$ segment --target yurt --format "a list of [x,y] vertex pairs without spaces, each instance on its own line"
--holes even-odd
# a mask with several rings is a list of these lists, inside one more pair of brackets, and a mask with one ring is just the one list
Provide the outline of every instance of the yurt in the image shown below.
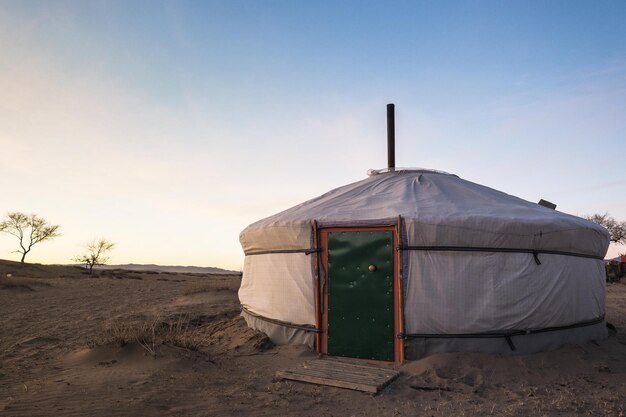
[[239,237],[245,256],[242,282],[239,293],[243,316],[250,327],[265,332],[276,344],[306,344],[328,355],[399,362],[439,352],[474,351],[497,353],[531,353],[606,338],[604,257],[610,241],[606,229],[596,224],[443,172],[423,169],[397,169],[392,166],[384,170],[370,172],[368,178],[327,192],[323,195],[247,226]]

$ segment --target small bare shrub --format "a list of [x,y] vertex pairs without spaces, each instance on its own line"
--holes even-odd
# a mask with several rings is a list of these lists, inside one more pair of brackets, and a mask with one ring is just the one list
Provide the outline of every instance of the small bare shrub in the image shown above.
[[83,264],[91,276],[94,266],[105,265],[110,259],[105,255],[114,248],[115,244],[106,240],[105,238],[99,238],[101,239],[94,240],[86,246],[86,251],[82,254],[72,259]]

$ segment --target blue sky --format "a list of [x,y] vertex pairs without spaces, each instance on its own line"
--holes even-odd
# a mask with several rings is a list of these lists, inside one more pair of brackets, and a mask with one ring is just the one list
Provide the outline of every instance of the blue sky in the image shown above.
[[[535,202],[542,198],[556,202],[559,210],[578,215],[605,211],[626,221],[626,175],[623,162],[626,134],[626,2],[565,2],[271,1],[169,2],[143,1],[4,1],[0,3],[0,184],[3,190],[0,211],[36,212],[61,225],[63,236],[34,248],[31,261],[67,263],[93,237],[104,236],[117,243],[113,262],[210,265],[239,269],[243,259],[237,234],[249,223],[341,185],[365,178],[366,169],[386,166],[385,104],[396,103],[397,165],[437,168]],[[0,236],[0,258],[13,258],[11,236]],[[626,252],[626,247],[618,247],[609,253]]]

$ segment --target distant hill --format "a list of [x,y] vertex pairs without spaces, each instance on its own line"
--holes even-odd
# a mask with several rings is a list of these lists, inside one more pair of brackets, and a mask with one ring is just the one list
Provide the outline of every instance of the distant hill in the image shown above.
[[166,272],[189,273],[220,274],[225,275],[240,275],[241,272],[212,267],[184,266],[167,266],[151,264],[134,264],[130,264],[110,265],[98,266],[97,269],[120,269],[138,271],[149,271]]

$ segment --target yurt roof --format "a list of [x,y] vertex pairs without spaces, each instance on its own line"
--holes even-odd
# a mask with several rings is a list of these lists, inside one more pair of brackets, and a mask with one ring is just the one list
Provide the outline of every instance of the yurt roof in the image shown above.
[[520,247],[531,249],[566,251],[602,257],[606,253],[607,231],[602,227],[584,219],[544,207],[534,203],[444,172],[422,169],[399,169],[392,171],[370,171],[370,176],[363,180],[334,189],[320,196],[252,224],[241,233],[240,240],[246,253],[258,250],[284,249],[308,244],[310,239],[310,224],[314,219],[321,224],[347,224],[368,221],[396,219],[400,215],[407,225],[410,244],[429,245],[468,245],[472,247]]

